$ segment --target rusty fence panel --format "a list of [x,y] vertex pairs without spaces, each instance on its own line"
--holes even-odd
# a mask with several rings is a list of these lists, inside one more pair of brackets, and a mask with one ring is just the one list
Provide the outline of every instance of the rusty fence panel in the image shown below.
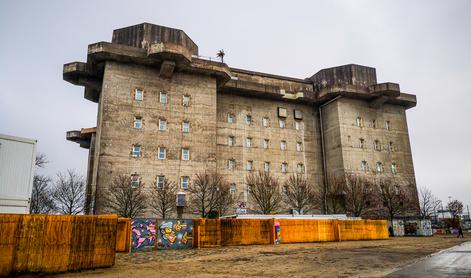
[[131,218],[118,218],[117,226],[116,241],[116,252],[130,252],[131,248]]
[[194,236],[193,247],[215,247],[237,245],[266,244],[274,244],[274,223],[278,222],[280,226],[281,243],[325,242],[330,241],[355,240],[388,239],[387,221],[383,220],[325,220],[303,219],[197,219],[193,221],[194,225]]
[[81,216],[57,215],[26,215],[0,214],[0,276],[5,276],[17,272],[31,272],[54,273],[69,271],[75,271],[88,268],[109,267],[114,265],[115,259],[117,219],[116,215]]

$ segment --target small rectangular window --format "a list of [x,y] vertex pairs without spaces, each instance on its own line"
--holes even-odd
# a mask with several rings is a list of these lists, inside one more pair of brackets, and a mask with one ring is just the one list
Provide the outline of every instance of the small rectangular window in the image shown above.
[[248,171],[252,171],[253,169],[253,161],[249,160],[248,162],[247,160],[246,169]]
[[182,121],[182,132],[185,133],[189,133],[190,131],[190,123],[188,121],[184,121],[183,123]]
[[233,136],[229,136],[228,139],[228,145],[230,146],[234,146],[235,144],[235,137]]
[[393,152],[394,151],[394,147],[393,142],[389,142],[388,147],[389,152]]
[[285,108],[279,107],[278,108],[278,117],[286,118],[287,116],[287,110]]
[[305,172],[304,164],[300,163],[298,164],[297,165],[297,172],[301,174]]
[[376,119],[373,119],[372,122],[372,127],[375,128],[377,127],[377,124]]
[[286,150],[286,141],[282,140],[281,142],[280,140],[280,149],[282,150]]
[[167,93],[163,92],[160,92],[160,103],[165,104],[167,104]]
[[183,106],[189,106],[190,104],[190,96],[188,95],[183,95],[183,99],[182,102]]
[[136,144],[134,146],[133,144],[132,156],[137,158],[138,157],[140,156],[140,146]]
[[157,178],[157,187],[158,189],[162,189],[164,186],[165,176],[161,175],[160,174]]
[[269,172],[270,168],[270,162],[264,162],[264,170],[265,172]]
[[231,194],[235,194],[237,190],[236,185],[235,183],[231,183],[230,186],[230,192]]
[[189,183],[189,177],[187,176],[182,176],[181,179],[181,188],[185,190],[188,189]]
[[182,151],[182,160],[190,160],[190,150],[187,148],[183,148]]
[[366,172],[368,168],[368,165],[366,161],[361,161],[361,170],[364,172]]
[[164,131],[167,129],[167,121],[164,119],[159,119],[159,130]]
[[136,101],[143,101],[143,97],[144,93],[142,89],[135,89],[135,96],[134,96]]
[[383,167],[381,162],[377,162],[376,165],[376,172],[378,173],[382,173],[383,171]]
[[362,127],[363,123],[362,118],[361,117],[357,117],[356,120],[356,126],[361,127]]
[[263,147],[264,149],[268,149],[269,147],[269,139],[264,139],[263,143]]
[[302,152],[303,150],[302,146],[302,142],[297,142],[296,146],[296,150],[299,152]]
[[286,121],[284,119],[280,119],[279,122],[279,127],[284,129],[286,126]]
[[391,125],[390,121],[386,121],[386,124],[385,125],[387,130],[391,130]]
[[135,117],[134,120],[134,128],[139,129],[143,128],[142,127],[142,118],[140,117]]
[[230,159],[229,161],[228,159],[228,167],[227,165],[228,170],[232,170],[230,171],[234,170],[235,166],[235,161],[234,159]]
[[360,138],[359,141],[359,148],[364,149],[365,145],[365,140],[362,138]]
[[235,122],[235,118],[233,114],[229,113],[227,115],[227,122],[229,123],[233,123]]
[[140,183],[140,179],[139,175],[135,174],[131,175],[131,187],[134,188],[135,188],[139,187]]
[[303,116],[302,115],[302,111],[300,110],[295,109],[294,112],[294,118],[298,120],[302,120]]
[[269,119],[268,117],[264,117],[262,120],[262,126],[265,127],[269,127]]
[[286,162],[283,162],[281,165],[281,171],[284,175],[287,171],[287,168],[288,166]]
[[250,115],[246,115],[245,119],[245,123],[248,125],[250,125],[252,122],[252,116]]
[[252,138],[248,137],[246,139],[246,147],[248,148],[252,147]]
[[295,121],[295,129],[298,130],[302,130],[303,128],[303,123],[300,121]]
[[381,151],[381,145],[379,141],[377,140],[375,140],[374,143],[374,150],[377,151]]
[[392,175],[393,174],[397,174],[397,167],[396,163],[392,163],[391,168]]
[[158,159],[165,159],[166,157],[166,148],[164,147],[159,147],[158,150]]

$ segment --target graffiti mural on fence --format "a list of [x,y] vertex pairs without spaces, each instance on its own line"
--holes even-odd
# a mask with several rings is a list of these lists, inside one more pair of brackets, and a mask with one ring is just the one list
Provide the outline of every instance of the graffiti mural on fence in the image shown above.
[[192,220],[161,220],[159,224],[157,236],[157,249],[176,249],[191,248],[192,246],[193,225]]
[[131,251],[140,251],[151,250],[155,249],[156,230],[155,227],[156,219],[133,219],[131,224],[132,230],[132,234]]

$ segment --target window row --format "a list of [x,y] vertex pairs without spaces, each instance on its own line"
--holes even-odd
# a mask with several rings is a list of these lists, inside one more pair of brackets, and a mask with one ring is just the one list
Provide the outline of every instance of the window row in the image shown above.
[[[296,119],[294,122],[294,127],[296,130],[300,130],[304,129],[302,119]],[[270,126],[270,119],[267,117],[263,117],[261,122],[261,126],[265,128],[271,127]],[[286,119],[282,118],[278,118],[278,127],[283,129],[286,128]],[[247,125],[251,125],[253,124],[253,120],[251,114],[247,114],[245,117],[245,124]],[[231,113],[227,113],[227,122],[230,123],[235,123],[235,115]]]
[[[359,116],[356,119],[355,125],[359,127],[364,127],[364,125],[363,118]],[[371,122],[370,127],[374,128],[378,128],[378,121],[375,119],[374,118]],[[391,130],[391,122],[388,120],[387,119],[384,126],[386,130]]]
[[[142,118],[143,117],[137,116],[134,119],[134,125],[133,125],[135,129],[141,129],[143,125]],[[159,130],[162,131],[166,131],[167,129],[167,120],[163,118],[160,118],[159,121]],[[182,127],[181,131],[184,133],[189,133],[190,131],[190,122],[188,121],[183,121],[181,125]]]
[[[144,96],[145,92],[144,90],[140,88],[136,88],[134,91],[134,100],[141,102],[144,100]],[[159,94],[159,102],[164,105],[166,105],[168,102],[169,95],[167,92],[161,91]],[[182,105],[185,106],[189,106],[190,104],[190,95],[183,95],[182,98]]]
[[[132,148],[132,156],[135,158],[141,157],[142,155],[141,150],[141,146],[138,144],[134,144]],[[158,147],[157,158],[160,159],[166,159],[167,151],[168,150],[164,147]],[[190,152],[189,148],[182,148],[181,151],[181,159],[184,160],[190,160]]]
[[[249,137],[245,137],[245,147],[249,148],[253,147],[253,138]],[[236,140],[234,136],[229,136],[228,139],[228,146],[235,146],[236,142]],[[264,149],[268,149],[270,145],[270,140],[268,139],[263,139],[262,144],[262,145]],[[285,140],[281,140],[280,143],[280,150],[287,150],[287,143]],[[301,152],[303,151],[303,143],[301,142],[296,142],[296,151]]]
[[[231,171],[235,170],[236,164],[236,160],[234,159],[229,159],[227,162],[227,168],[230,172]],[[245,170],[250,171],[256,170],[254,168],[254,162],[251,160],[249,160],[245,162]],[[288,163],[286,162],[282,162],[280,166],[281,173],[287,173],[288,171]],[[305,168],[303,163],[298,163],[296,167],[296,172],[299,173],[303,173],[305,172]],[[270,162],[264,162],[263,165],[263,171],[268,172],[270,171]]]
[[[137,173],[132,175],[131,176],[131,187],[136,188],[140,186],[141,184],[141,178]],[[188,189],[190,182],[190,178],[187,176],[181,176],[180,179],[180,188],[184,190]],[[163,175],[158,175],[155,180],[155,184],[158,189],[162,189],[164,185],[165,181],[165,176]]]
[[[376,162],[375,168],[375,172],[379,174],[384,173],[383,163],[381,162]],[[365,172],[366,172],[369,170],[369,166],[367,161],[361,161],[361,164],[360,169]],[[397,164],[393,162],[391,165],[390,169],[392,174],[397,174],[398,170],[397,168]]]
[[[380,141],[378,140],[374,140],[373,143],[373,150],[377,151],[381,151],[382,150],[382,146]],[[366,147],[365,139],[361,138],[359,140],[359,148],[363,149],[367,148]],[[387,146],[387,150],[390,152],[393,152],[395,147],[393,142],[391,141],[390,141]]]

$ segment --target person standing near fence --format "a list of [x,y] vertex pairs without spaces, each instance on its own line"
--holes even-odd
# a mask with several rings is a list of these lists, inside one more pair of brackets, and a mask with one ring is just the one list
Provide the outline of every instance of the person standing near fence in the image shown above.
[[459,226],[458,231],[458,239],[461,235],[462,238],[464,238],[463,231],[461,226]]

